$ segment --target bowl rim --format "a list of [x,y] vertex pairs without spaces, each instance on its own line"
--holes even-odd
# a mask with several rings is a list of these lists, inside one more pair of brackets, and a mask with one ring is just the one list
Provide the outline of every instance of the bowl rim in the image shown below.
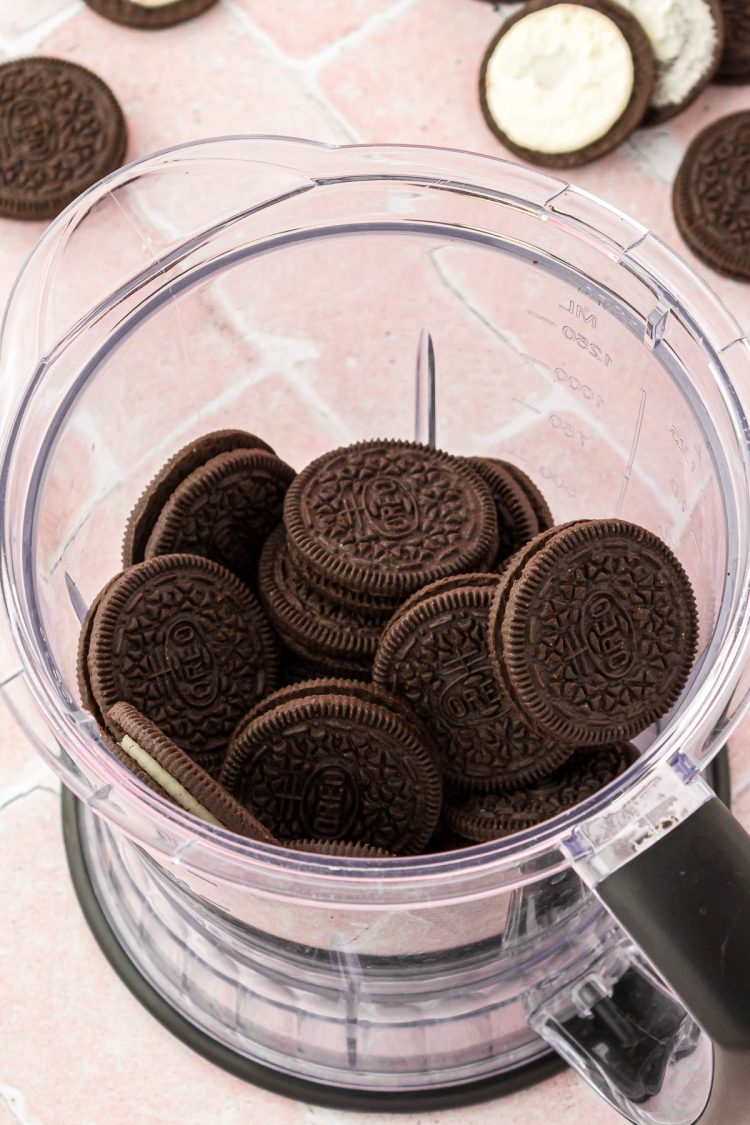
[[[163,858],[174,860],[176,850],[185,865],[230,881],[246,882],[252,869],[278,875],[371,883],[373,877],[397,890],[418,881],[441,885],[473,874],[517,880],[518,886],[571,865],[571,852],[564,844],[612,806],[644,797],[652,779],[682,753],[685,743],[700,738],[731,698],[750,649],[750,554],[743,539],[721,655],[686,698],[679,724],[672,718],[645,754],[628,772],[591,798],[539,826],[500,840],[430,856],[366,859],[324,857],[263,845],[199,821],[143,786],[116,759],[103,755],[90,723],[75,722],[54,705],[60,692],[40,660],[39,638],[30,624],[28,598],[22,596],[14,558],[16,528],[7,508],[8,481],[14,469],[14,450],[23,418],[44,377],[37,370],[22,389],[4,426],[0,480],[0,575],[4,605],[20,667],[1,682],[5,684],[21,673],[55,740],[94,777],[93,786],[77,770],[65,769],[54,754],[44,753],[75,793],[91,805],[106,785],[125,802],[109,809],[103,796],[95,810],[131,838],[145,842],[129,819],[129,810],[143,813],[164,841]],[[611,205],[555,177],[497,157],[432,146],[394,145],[331,145],[308,140],[260,135],[240,135],[192,141],[155,152],[123,166],[79,197],[46,230],[27,259],[11,292],[0,336],[0,353],[23,296],[23,283],[40,257],[65,238],[100,199],[137,177],[181,162],[238,159],[244,164],[270,156],[320,185],[340,181],[352,158],[372,162],[372,170],[343,178],[432,178],[442,187],[470,187],[484,197],[549,210],[562,198],[585,204],[585,221],[556,211],[555,220],[579,235],[597,236],[611,257],[613,228],[629,233],[630,245],[619,247],[621,259],[637,263],[640,275],[648,275],[648,268],[638,261],[637,253],[647,236],[660,250],[659,275],[650,277],[664,299],[671,295],[694,336],[712,353],[715,379],[733,426],[746,477],[750,477],[750,425],[719,354],[738,342],[746,343],[739,326],[712,289],[674,252],[642,226]],[[729,724],[706,738],[694,771],[711,761],[741,717],[749,698],[738,701]],[[692,309],[686,310],[677,296],[686,290],[705,300],[712,324]],[[532,186],[543,204],[528,201]],[[750,347],[744,356],[750,386]],[[598,217],[608,233],[604,234],[592,224]],[[177,849],[166,842],[184,839]],[[518,878],[520,865],[530,870]]]

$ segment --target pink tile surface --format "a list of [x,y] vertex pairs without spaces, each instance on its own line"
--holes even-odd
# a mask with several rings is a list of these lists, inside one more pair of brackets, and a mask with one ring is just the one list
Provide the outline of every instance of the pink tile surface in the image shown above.
[[[0,54],[53,53],[91,67],[108,81],[122,102],[129,122],[131,159],[180,141],[233,132],[283,133],[337,143],[348,140],[440,144],[505,155],[484,125],[477,106],[476,82],[479,59],[502,17],[496,5],[472,0],[325,0],[308,6],[294,0],[223,0],[200,20],[157,34],[127,31],[68,0],[0,0]],[[347,1114],[284,1101],[221,1073],[170,1037],[123,988],[99,952],[78,910],[64,866],[55,779],[9,720],[0,727],[0,999],[0,1125],[78,1125],[205,1122],[220,1125],[269,1120],[285,1125],[351,1125],[364,1119],[382,1125],[393,1118]],[[669,202],[671,180],[686,146],[699,128],[723,113],[750,106],[749,88],[710,88],[687,113],[662,128],[638,131],[618,152],[571,175],[572,181],[632,213],[696,264],[677,234]],[[468,1125],[544,1125],[553,1113],[559,1125],[606,1125],[621,1120],[569,1072],[536,1088],[492,1104],[429,1117]],[[271,316],[273,274],[268,272],[269,291],[260,295],[256,311],[264,333],[238,338],[227,328],[216,344],[228,362],[269,363],[266,407],[269,419],[282,415],[294,378],[307,379],[309,358],[302,348],[288,381],[278,379],[267,350],[274,339],[289,341],[290,326]],[[42,227],[0,220],[0,306]],[[736,811],[750,827],[750,729],[746,723],[731,741]],[[750,290],[699,267],[744,325],[750,320]],[[353,371],[368,361],[337,332],[324,359]],[[330,416],[331,433],[352,429],[358,404],[341,393]],[[87,485],[80,472],[88,451],[72,443],[68,456],[79,477],[60,503],[74,504]],[[411,353],[411,325],[394,318],[393,365]],[[457,348],[471,337],[472,317],[489,310],[476,301],[455,324]],[[303,433],[279,437],[282,451],[300,458],[313,451]],[[216,392],[226,396],[225,368],[216,372]],[[178,362],[155,345],[154,364]],[[514,437],[504,448],[523,457],[525,446]],[[471,425],[486,426],[490,442],[492,425],[475,410]],[[429,1118],[412,1115],[402,1120],[418,1125]],[[530,373],[527,389],[532,398],[538,390]],[[14,388],[3,387],[1,402],[8,402]],[[469,406],[455,399],[453,413]],[[423,300],[435,281],[426,280]]]

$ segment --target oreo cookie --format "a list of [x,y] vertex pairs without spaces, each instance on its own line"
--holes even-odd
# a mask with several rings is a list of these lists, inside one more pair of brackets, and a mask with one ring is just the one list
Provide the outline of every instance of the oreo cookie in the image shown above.
[[433,755],[418,737],[413,726],[391,710],[348,694],[328,695],[316,694],[276,706],[247,725],[233,741],[219,780],[281,839],[345,840],[379,847],[398,854],[417,854],[436,828],[442,800],[441,776]]
[[372,661],[383,626],[382,620],[340,604],[318,592],[306,580],[304,573],[295,565],[288,552],[284,527],[279,525],[270,536],[263,547],[258,572],[258,588],[261,601],[273,625],[288,647],[294,651],[299,645],[304,653],[316,652],[335,661]]
[[85,190],[120,166],[125,158],[127,135],[123,113],[112,91],[99,77],[82,66],[56,58],[34,57],[14,60],[0,65],[0,104],[3,108],[0,117],[0,215],[10,218],[37,220],[51,220]]
[[548,504],[541,490],[527,473],[511,462],[495,458],[483,457],[483,461],[501,468],[511,477],[523,492],[536,517],[539,532],[547,530],[554,526],[554,520]]
[[84,0],[89,8],[111,21],[130,28],[156,30],[170,27],[193,18],[213,7],[217,0]]
[[363,442],[323,455],[301,472],[289,488],[283,513],[292,555],[309,572],[316,572],[338,585],[379,596],[404,598],[416,589],[447,574],[484,567],[497,550],[497,521],[491,495],[481,477],[466,463],[427,446],[401,441],[376,440]]
[[215,563],[199,556],[169,555],[148,560],[126,570],[103,591],[100,604],[94,616],[89,646],[88,669],[92,695],[103,717],[120,700],[132,704],[209,772],[217,771],[236,723],[263,695],[276,688],[278,677],[278,648],[267,620],[257,600],[237,577]]
[[261,842],[273,844],[278,843],[259,821],[227,793],[225,789],[194,762],[188,754],[170,739],[152,722],[130,705],[122,702],[109,709],[107,719],[110,726],[117,734],[120,753],[118,757],[136,771],[147,774],[153,788],[200,819]]
[[746,0],[721,0],[721,5],[725,29],[724,43],[716,80],[723,83],[740,84],[750,82],[750,10]]
[[124,568],[144,560],[147,542],[162,509],[169,498],[183,481],[194,471],[222,453],[243,449],[262,450],[275,456],[275,451],[259,437],[241,430],[228,429],[208,433],[190,442],[175,453],[155,476],[139,498],[127,522],[124,538],[122,555]]
[[514,477],[500,461],[480,458],[467,458],[467,462],[482,478],[489,488],[495,505],[498,527],[498,548],[494,561],[496,566],[512,555],[539,532],[540,528],[536,514],[524,490]]
[[373,681],[404,699],[429,730],[441,754],[447,787],[471,791],[515,788],[553,772],[569,755],[571,749],[534,735],[501,689],[493,672],[487,641],[488,615],[500,578],[484,574],[479,581],[438,591],[413,602],[411,607],[395,617],[383,634],[373,668]]
[[112,579],[93,600],[82,622],[79,637],[77,653],[77,684],[83,707],[93,715],[100,727],[104,728],[104,719],[92,689],[89,668],[89,652],[94,620],[100,604],[102,596],[115,579]]
[[652,0],[618,0],[619,4],[638,20],[649,39],[656,59],[656,80],[645,124],[659,124],[674,117],[690,105],[713,78],[717,70],[724,45],[724,21],[719,0],[673,0],[667,5],[657,4]]
[[750,229],[745,221],[747,208],[747,167],[750,160],[750,111],[743,111],[720,119],[701,131],[690,144],[676,177],[673,192],[673,208],[678,229],[691,250],[704,262],[726,276],[746,280],[750,279]]
[[146,558],[167,554],[193,554],[210,558],[234,573],[250,586],[254,585],[259,557],[265,540],[281,518],[286,490],[296,474],[294,470],[277,457],[262,450],[235,449],[218,455],[196,469],[179,484],[165,502],[149,536],[144,553]]
[[618,4],[605,0],[542,0],[527,5],[505,22],[487,50],[480,71],[480,104],[488,126],[509,150],[527,161],[555,168],[567,168],[595,160],[617,147],[642,121],[653,96],[656,68],[652,47],[639,22]]
[[548,533],[541,546],[529,547],[526,560],[509,566],[493,599],[489,627],[496,676],[525,720],[540,736],[575,747],[602,745],[629,740],[666,714],[677,700],[688,679],[696,653],[698,634],[697,610],[691,584],[680,562],[661,539],[639,526],[619,520],[590,520]]
[[509,793],[472,795],[460,798],[449,795],[444,806],[444,818],[447,828],[470,842],[486,842],[529,829],[570,809],[592,796],[627,770],[638,759],[638,753],[629,743],[574,752],[561,768],[543,780],[521,790]]
[[435,761],[439,763],[439,756],[428,731],[414,712],[401,698],[373,683],[334,677],[320,677],[303,682],[283,687],[265,697],[241,719],[232,736],[229,748],[230,753],[234,743],[239,740],[245,729],[262,716],[285,704],[316,697],[349,696],[380,707],[391,712],[412,727],[417,737],[429,751]]

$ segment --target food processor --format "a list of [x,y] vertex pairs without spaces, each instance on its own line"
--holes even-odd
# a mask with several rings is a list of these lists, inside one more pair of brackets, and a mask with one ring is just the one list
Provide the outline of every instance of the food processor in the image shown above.
[[[231,137],[180,146],[125,166],[84,194],[48,227],[15,284],[0,340],[2,422],[1,561],[4,604],[0,690],[19,726],[64,782],[65,841],[80,900],[104,950],[129,985],[159,1018],[204,1054],[262,1085],[310,1101],[355,1108],[406,1109],[456,1105],[514,1088],[565,1060],[627,1118],[643,1125],[744,1120],[750,1019],[750,842],[707,782],[707,773],[748,705],[750,345],[715,295],[654,235],[615,209],[556,178],[498,159],[430,148],[331,146],[275,137]],[[263,845],[195,819],[142,785],[107,750],[76,692],[76,647],[82,614],[119,567],[122,532],[135,499],[170,454],[199,434],[231,426],[257,433],[297,470],[326,450],[367,437],[418,438],[457,454],[507,458],[542,487],[556,520],[617,516],[655,531],[677,553],[694,586],[700,618],[699,658],[673,712],[636,740],[641,756],[628,772],[571,811],[504,840],[416,857],[350,860]]]

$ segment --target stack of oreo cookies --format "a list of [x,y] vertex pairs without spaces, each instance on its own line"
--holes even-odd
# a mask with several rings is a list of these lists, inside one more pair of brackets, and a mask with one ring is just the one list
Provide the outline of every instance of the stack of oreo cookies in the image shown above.
[[368,679],[383,629],[405,598],[433,580],[476,569],[493,570],[552,519],[543,498],[528,477],[499,461],[462,459],[411,442],[371,441],[327,453],[308,466],[290,486],[284,505],[284,521],[268,538],[259,562],[258,587],[262,603],[286,649],[285,674],[292,681],[324,673]]
[[556,526],[542,493],[520,469],[502,460],[457,457],[416,443],[375,439],[324,454],[297,475],[260,438],[235,430],[204,435],[169,460],[138,500],[126,528],[122,571],[96,597],[82,626],[78,658],[80,697],[102,728],[105,743],[141,782],[202,818],[262,842],[334,855],[381,857],[457,847],[523,830],[578,803],[618,776],[638,756],[629,741],[673,707],[690,673],[697,645],[697,615],[689,579],[668,547],[646,529],[618,520],[591,520]]

